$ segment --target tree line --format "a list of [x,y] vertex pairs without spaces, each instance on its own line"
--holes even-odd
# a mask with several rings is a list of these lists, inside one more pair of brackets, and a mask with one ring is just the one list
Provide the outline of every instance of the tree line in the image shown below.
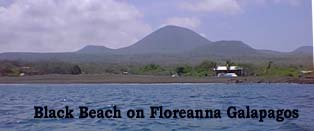
[[186,64],[174,65],[167,65],[152,64],[138,65],[116,64],[89,63],[72,63],[57,61],[44,61],[34,62],[12,61],[0,61],[0,76],[19,76],[20,74],[31,75],[58,74],[70,74],[74,75],[83,74],[125,74],[126,71],[127,74],[142,75],[170,75],[183,76],[204,77],[213,76],[215,75],[214,68],[219,65],[232,65],[244,67],[243,68],[246,76],[285,76],[298,77],[300,70],[306,69],[302,65],[298,66],[292,65],[275,65],[277,64],[269,60],[262,65],[257,65],[246,63],[236,63],[229,61],[224,62],[226,63],[218,63],[214,61],[205,60],[195,65]]
[[54,74],[74,74],[72,75],[82,74],[82,71],[78,64],[74,64],[62,62],[52,62],[48,61],[36,62],[33,63],[29,62],[15,61],[11,61],[3,60],[5,61],[0,61],[0,76],[18,76],[22,74],[25,75],[35,75]]

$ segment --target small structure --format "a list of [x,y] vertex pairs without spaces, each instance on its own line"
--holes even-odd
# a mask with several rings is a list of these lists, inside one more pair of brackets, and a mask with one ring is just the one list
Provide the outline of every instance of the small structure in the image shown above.
[[304,71],[306,70],[302,70],[301,73],[304,74],[310,74],[314,72],[310,70],[308,70]]
[[214,70],[216,74],[216,76],[221,77],[234,77],[243,76],[244,72],[243,73],[243,68],[238,66],[216,66],[218,67],[214,68]]
[[20,73],[19,76],[21,77],[25,76],[25,73]]
[[300,76],[298,77],[309,77],[314,76],[314,72],[311,70],[304,70],[300,71]]
[[174,78],[179,76],[176,74],[172,74],[171,77]]

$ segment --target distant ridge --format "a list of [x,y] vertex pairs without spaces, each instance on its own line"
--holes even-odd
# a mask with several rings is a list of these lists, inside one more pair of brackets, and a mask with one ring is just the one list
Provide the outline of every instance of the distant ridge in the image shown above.
[[241,41],[216,41],[218,42],[214,42],[210,45],[201,46],[192,50],[190,53],[195,55],[206,56],[210,56],[225,57],[232,56],[230,57],[238,56],[255,55],[259,52],[257,50],[247,45]]
[[297,53],[308,54],[313,54],[313,46],[303,46],[301,47],[300,47],[296,49],[293,51],[292,52],[292,53],[297,54]]
[[236,60],[243,62],[255,63],[268,61],[270,60],[283,63],[296,64],[302,64],[307,63],[312,64],[313,46],[307,46],[301,47],[291,52],[281,52],[269,50],[259,50],[251,47],[241,41],[229,40],[230,41],[225,40],[213,42],[208,40],[192,30],[176,26],[165,26],[153,32],[131,46],[118,49],[111,49],[104,46],[93,45],[89,45],[75,52],[55,53],[18,53],[20,52],[12,53],[0,53],[0,60],[11,60],[34,61],[55,61],[78,62],[109,63],[121,63],[126,64],[134,63],[138,64],[149,63],[167,64],[186,63],[195,63],[204,60],[213,60],[217,61]]

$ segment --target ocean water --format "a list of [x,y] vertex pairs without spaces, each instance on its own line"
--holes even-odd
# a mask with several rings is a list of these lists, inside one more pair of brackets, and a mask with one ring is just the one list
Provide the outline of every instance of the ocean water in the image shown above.
[[[268,131],[287,130],[295,131],[308,130],[314,130],[314,85],[284,84],[69,84],[65,85],[61,84],[36,84],[14,85],[6,85],[4,84],[0,86],[0,130],[49,130],[107,130],[144,130],[148,131],[153,130],[169,130],[173,131],[178,130],[228,130],[232,131],[239,130],[243,131],[250,130],[264,130]],[[87,106],[94,109],[110,109],[115,105],[122,111],[122,118],[116,119],[109,119],[91,118],[81,119],[77,118],[71,119],[34,119],[34,106],[46,106],[56,109],[60,109],[66,106],[76,109],[80,106]],[[264,122],[260,122],[256,119],[232,119],[228,118],[225,112],[229,106],[243,107],[247,106],[258,109],[299,109],[299,118],[295,119],[286,119],[282,122],[278,122],[273,119],[265,119]],[[149,106],[161,106],[172,109],[178,108],[187,109],[200,109],[209,108],[222,110],[222,119],[188,119],[184,118],[176,119],[155,119],[149,118]],[[128,109],[143,109],[147,118],[139,119],[132,119],[128,118],[123,115]]]

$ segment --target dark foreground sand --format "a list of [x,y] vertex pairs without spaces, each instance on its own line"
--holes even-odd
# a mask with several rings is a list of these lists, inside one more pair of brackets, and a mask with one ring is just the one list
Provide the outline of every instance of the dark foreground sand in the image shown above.
[[294,78],[288,77],[272,78],[250,77],[227,78],[207,77],[198,78],[196,77],[175,77],[173,78],[169,76],[162,76],[140,75],[115,75],[111,74],[95,75],[89,75],[86,74],[82,75],[41,75],[35,76],[13,77],[0,77],[0,83],[5,84],[20,84],[33,83],[60,84],[83,83],[293,83],[310,84],[314,84],[314,78]]

